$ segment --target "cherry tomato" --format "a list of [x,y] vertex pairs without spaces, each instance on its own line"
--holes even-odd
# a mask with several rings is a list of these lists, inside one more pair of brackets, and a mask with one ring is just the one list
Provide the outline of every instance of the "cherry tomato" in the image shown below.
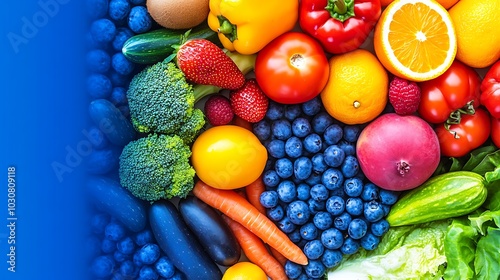
[[474,114],[470,115],[462,115],[460,123],[451,125],[450,126],[448,131],[443,124],[438,125],[435,130],[439,140],[442,155],[449,157],[461,157],[466,155],[472,150],[477,148],[486,142],[489,138],[491,129],[490,116],[488,112],[481,108],[476,109]]
[[494,144],[497,148],[500,148],[500,119],[498,118],[493,118],[492,116],[491,121],[491,138]]
[[472,101],[472,107],[477,108],[480,104],[480,89],[481,79],[479,75],[475,70],[456,60],[455,60],[447,71],[438,77],[434,79],[420,83],[421,91],[421,98],[418,110],[419,115],[428,122],[437,124],[445,122],[449,118],[451,113],[465,107],[468,103]]
[[276,38],[262,49],[257,55],[254,72],[259,85],[264,92],[270,99],[283,104],[293,104],[302,103],[310,100],[317,96],[326,84],[329,74],[329,67],[326,55],[320,44],[310,36],[299,32],[287,32]]
[[496,118],[500,118],[500,59],[489,69],[484,78],[481,84],[481,94],[480,98],[481,104],[483,104],[490,113],[492,117]]

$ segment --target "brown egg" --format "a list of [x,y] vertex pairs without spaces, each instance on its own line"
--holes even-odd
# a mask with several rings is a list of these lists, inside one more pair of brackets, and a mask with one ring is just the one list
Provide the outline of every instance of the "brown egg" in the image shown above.
[[209,0],[147,0],[146,6],[152,18],[160,25],[166,28],[173,29],[188,29],[197,26],[207,19],[209,12]]

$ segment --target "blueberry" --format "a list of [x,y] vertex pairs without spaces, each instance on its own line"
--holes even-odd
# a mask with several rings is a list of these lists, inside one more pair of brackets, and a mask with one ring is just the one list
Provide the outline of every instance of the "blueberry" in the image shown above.
[[383,218],[385,214],[384,210],[382,206],[378,201],[372,200],[373,201],[365,202],[364,205],[364,216],[368,222],[376,222]]
[[186,278],[183,273],[179,270],[176,270],[173,276],[167,279],[170,280],[186,280]]
[[319,211],[314,215],[313,220],[314,225],[320,230],[325,230],[331,227],[333,223],[332,215],[327,212],[323,211]]
[[117,250],[113,253],[113,257],[116,263],[120,263],[124,261],[129,258],[129,255],[124,254],[121,252]]
[[311,125],[308,119],[301,117],[300,117],[293,120],[292,125],[292,132],[296,137],[300,137],[301,138],[305,137],[311,133],[312,129]]
[[335,188],[339,188],[343,185],[344,177],[341,171],[337,169],[333,168],[328,168],[322,175],[321,181],[326,188],[330,190],[334,190]]
[[301,238],[308,241],[313,240],[317,238],[319,233],[318,228],[312,222],[308,222],[300,227],[300,234]]
[[284,266],[285,273],[288,277],[290,279],[294,279],[298,277],[299,277],[303,270],[302,271],[302,266],[296,263],[289,261],[287,261]]
[[391,209],[391,206],[390,205],[382,204],[381,203],[382,210],[383,208],[384,216],[388,215]]
[[384,189],[380,189],[379,192],[379,198],[381,203],[388,205],[392,205],[397,201],[399,194],[398,192]]
[[126,234],[126,230],[124,226],[120,223],[116,222],[111,222],[107,225],[106,225],[104,233],[105,233],[105,238],[115,241],[118,241],[122,239]]
[[264,119],[256,123],[254,123],[252,129],[254,133],[260,141],[264,141],[270,138],[271,134],[271,126],[267,120]]
[[305,180],[311,176],[312,172],[312,164],[311,160],[307,157],[298,157],[294,162],[294,174],[296,179],[301,180]]
[[325,201],[321,201],[311,198],[307,200],[307,203],[309,207],[309,210],[314,214],[320,211],[326,210],[325,209],[326,202]]
[[345,177],[350,178],[356,176],[360,168],[359,163],[356,157],[352,155],[347,155],[344,161],[341,166],[341,170]]
[[147,10],[147,8],[143,6],[136,6],[131,8],[128,19],[128,25],[131,30],[136,33],[144,33],[150,30],[152,26],[153,22],[153,21]]
[[268,170],[266,171],[265,171],[262,178],[263,182],[266,187],[276,187],[279,183],[281,179],[280,178],[276,172],[275,170]]
[[143,246],[139,251],[139,256],[142,263],[148,265],[152,264],[157,261],[160,256],[160,249],[158,245],[154,243],[148,243]]
[[146,0],[129,0],[130,3],[137,6],[138,5],[144,5],[146,4]]
[[343,245],[340,247],[340,251],[345,255],[351,255],[357,252],[359,252],[358,251],[360,247],[359,241],[354,239],[350,237],[347,237],[344,241]]
[[128,104],[127,94],[127,90],[125,88],[121,87],[114,87],[112,91],[110,98],[109,96],[109,101],[113,103],[115,106],[119,106]]
[[343,257],[342,253],[338,250],[334,250],[326,249],[323,254],[321,260],[325,267],[328,268],[333,268],[339,265],[342,261]]
[[332,190],[330,190],[330,196],[338,196],[344,199],[344,200],[348,198],[348,197],[345,193],[343,189],[343,188],[338,187],[340,188],[336,188]]
[[292,130],[291,125],[289,121],[285,119],[281,119],[274,121],[271,125],[271,131],[273,136],[277,139],[285,141],[286,140],[292,136]]
[[370,227],[370,231],[371,231],[373,235],[381,237],[382,236],[388,231],[389,227],[389,223],[384,219],[379,220],[379,221],[371,223]]
[[343,137],[346,141],[351,142],[356,142],[361,131],[361,127],[358,125],[345,125],[343,129]]
[[113,69],[111,69],[109,74],[108,75],[111,82],[113,86],[118,87],[127,87],[130,81],[130,76],[128,75],[123,75],[118,73]]
[[273,139],[267,144],[267,151],[271,157],[276,158],[281,158],[285,157],[286,153],[285,152],[285,143],[283,140]]
[[363,183],[361,179],[355,177],[353,178],[349,178],[345,179],[344,184],[343,183],[345,193],[349,196],[354,197],[360,197],[363,191]]
[[152,231],[150,229],[146,229],[144,230],[139,232],[135,234],[134,238],[134,242],[139,246],[142,246],[148,243],[152,243],[154,240]]
[[101,251],[106,254],[113,254],[116,249],[116,241],[111,240],[107,238],[104,238],[101,243]]
[[329,145],[334,145],[336,144],[342,139],[343,135],[343,130],[341,126],[337,124],[332,124],[326,128],[323,135],[324,141]]
[[302,141],[297,137],[295,136],[291,136],[293,137],[288,138],[285,143],[285,152],[289,157],[293,158],[297,158],[301,156],[303,147],[302,146]]
[[287,105],[284,112],[284,117],[290,121],[292,121],[299,117],[302,114],[301,107],[299,104],[295,104],[291,105]]
[[137,268],[140,268],[145,265],[142,263],[140,254],[141,252],[142,251],[138,250],[133,254],[132,260],[134,264]]
[[126,0],[110,0],[109,5],[109,9],[108,13],[110,18],[116,21],[121,21],[125,19],[128,15],[131,9],[130,3]]
[[348,227],[352,220],[352,218],[350,214],[346,212],[343,212],[343,213],[334,218],[334,227],[342,231],[348,229]]
[[112,56],[111,61],[112,68],[118,73],[122,75],[128,75],[132,73],[134,69],[135,65],[135,64],[128,60],[121,52],[117,52]]
[[288,180],[283,180],[285,181],[280,182],[277,188],[278,197],[281,201],[286,202],[291,202],[295,199],[297,194],[295,185],[292,181]]
[[290,219],[286,216],[278,222],[277,225],[284,233],[290,233],[296,229],[296,224],[290,221]]
[[306,223],[308,221],[311,214],[308,204],[306,202],[299,200],[297,200],[292,202],[287,206],[286,213],[291,222],[297,225],[302,225]]
[[126,255],[131,255],[135,250],[135,243],[131,237],[128,236],[124,238],[117,243],[117,250],[122,253]]
[[325,132],[326,128],[330,126],[334,121],[332,117],[326,112],[321,112],[316,115],[313,118],[311,122],[312,128],[314,132],[318,134],[322,134]]
[[289,238],[293,243],[297,243],[301,241],[302,239],[300,232],[300,228],[296,228],[295,230],[287,234],[287,235]]
[[97,42],[98,43],[108,43],[112,41],[115,37],[116,35],[116,27],[114,23],[110,20],[106,18],[102,18],[96,20],[91,23],[90,30],[93,40]]
[[321,183],[322,178],[322,174],[317,172],[312,172],[310,176],[305,180],[305,184],[306,183],[310,185],[313,185]]
[[137,275],[139,270],[137,268],[132,260],[125,260],[120,264],[119,271],[123,277],[135,278]]
[[363,219],[355,218],[349,223],[348,230],[348,234],[351,238],[356,239],[361,239],[366,234],[368,230],[368,225]]
[[115,51],[122,51],[122,49],[126,41],[134,35],[134,33],[127,27],[119,27],[117,29],[115,37],[112,42],[112,46]]
[[284,211],[281,205],[278,204],[278,205],[272,208],[266,209],[266,214],[268,218],[275,222],[279,221],[280,220],[285,216]]
[[108,0],[86,0],[86,11],[87,13],[92,19],[105,17],[108,12]]
[[302,110],[304,114],[309,116],[313,116],[317,114],[321,111],[322,107],[322,105],[321,101],[319,97],[316,97],[312,99],[303,103],[302,104]]
[[172,277],[174,274],[176,269],[171,260],[170,260],[165,256],[163,256],[158,259],[154,265],[154,267],[159,276],[166,278]]
[[310,190],[310,194],[312,199],[320,201],[326,201],[329,197],[329,192],[327,188],[322,184],[316,184],[312,186]]
[[321,257],[325,249],[320,240],[316,239],[309,241],[305,244],[303,251],[304,253],[308,258],[310,260],[315,260]]
[[266,113],[266,118],[268,118],[270,120],[275,121],[280,119],[283,117],[285,109],[283,105],[274,101],[270,101]]
[[324,230],[321,234],[321,235],[320,239],[324,247],[328,249],[339,249],[342,245],[344,241],[344,237],[341,231],[336,228],[331,228]]
[[362,214],[363,214],[363,202],[361,198],[357,197],[349,197],[346,201],[345,210],[350,214],[353,216],[358,216]]
[[304,183],[301,183],[297,185],[297,199],[305,201],[309,199],[310,197],[310,187],[308,184]]
[[93,260],[91,266],[91,270],[93,274],[94,275],[99,278],[104,278],[109,276],[113,273],[115,266],[115,262],[113,258],[111,256],[107,255],[103,255],[98,257]]
[[324,266],[320,260],[309,260],[308,264],[304,267],[304,269],[306,273],[310,278],[314,278],[319,279],[325,274],[326,270],[325,266]]
[[157,280],[159,276],[157,272],[155,271],[153,267],[149,266],[144,266],[140,269],[139,274],[139,276],[138,280]]
[[95,49],[88,51],[86,55],[86,64],[89,71],[92,72],[100,73],[102,74],[107,72],[110,68],[111,62],[111,58],[107,52],[101,49]]
[[341,141],[336,144],[344,151],[344,152],[346,156],[348,155],[355,156],[356,154],[356,144],[352,142],[348,142],[344,140]]
[[320,136],[318,134],[312,133],[305,137],[303,141],[303,146],[305,150],[311,153],[318,153],[322,148],[322,140]]
[[339,146],[335,145],[330,145],[329,147],[325,149],[324,154],[324,160],[327,165],[331,167],[337,167],[341,166],[345,158],[345,153]]
[[90,225],[91,225],[92,232],[99,234],[104,233],[105,228],[108,223],[109,223],[111,218],[109,214],[105,213],[97,213],[91,217]]
[[287,158],[281,158],[275,161],[275,169],[279,177],[283,178],[284,179],[290,178],[293,174],[294,170],[293,164],[291,160]]
[[104,99],[109,97],[112,91],[113,87],[112,83],[109,78],[105,75],[97,73],[93,73],[95,74],[90,74],[87,78],[86,84],[86,88],[88,93],[92,99]]
[[324,159],[324,155],[321,153],[316,153],[311,159],[313,172],[321,173],[325,171],[328,167],[325,162]]
[[380,242],[380,238],[376,236],[370,232],[367,232],[366,235],[361,238],[360,243],[361,247],[367,250],[373,250],[377,247]]
[[331,214],[335,216],[339,215],[344,212],[345,208],[345,202],[343,198],[339,196],[331,196],[331,197],[327,199],[325,207],[327,211]]
[[269,209],[270,208],[276,207],[278,205],[279,197],[278,193],[276,191],[272,190],[268,190],[263,192],[262,192],[260,196],[260,202],[262,206]]
[[366,182],[368,183],[364,184],[362,192],[360,196],[364,201],[368,201],[378,199],[379,195],[379,187],[378,187],[374,184],[370,182]]

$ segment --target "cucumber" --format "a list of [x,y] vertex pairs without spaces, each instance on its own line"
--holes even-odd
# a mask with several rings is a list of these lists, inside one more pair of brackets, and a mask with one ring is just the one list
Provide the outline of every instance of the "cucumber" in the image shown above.
[[[174,45],[179,45],[188,30],[177,30],[161,28],[133,36],[126,41],[122,48],[122,52],[126,58],[135,63],[142,64],[153,64],[161,61],[174,52]],[[220,46],[220,43],[217,32],[211,30],[206,22],[205,22],[193,28],[188,34],[187,39],[200,38],[206,39]]]
[[411,225],[461,216],[469,213],[480,207],[486,199],[487,195],[487,190],[485,184],[485,179],[480,175],[476,173],[468,171],[454,171],[435,176],[429,179],[420,186],[404,194],[392,207],[386,219],[391,226]]

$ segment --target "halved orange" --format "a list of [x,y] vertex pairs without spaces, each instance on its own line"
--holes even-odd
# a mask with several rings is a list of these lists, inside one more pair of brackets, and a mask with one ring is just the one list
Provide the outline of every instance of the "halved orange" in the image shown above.
[[382,65],[394,75],[414,81],[423,81],[435,78],[443,73],[448,69],[455,58],[457,50],[457,41],[454,27],[449,14],[447,10],[437,2],[433,0],[395,0],[385,8],[375,28],[374,37],[374,50]]

